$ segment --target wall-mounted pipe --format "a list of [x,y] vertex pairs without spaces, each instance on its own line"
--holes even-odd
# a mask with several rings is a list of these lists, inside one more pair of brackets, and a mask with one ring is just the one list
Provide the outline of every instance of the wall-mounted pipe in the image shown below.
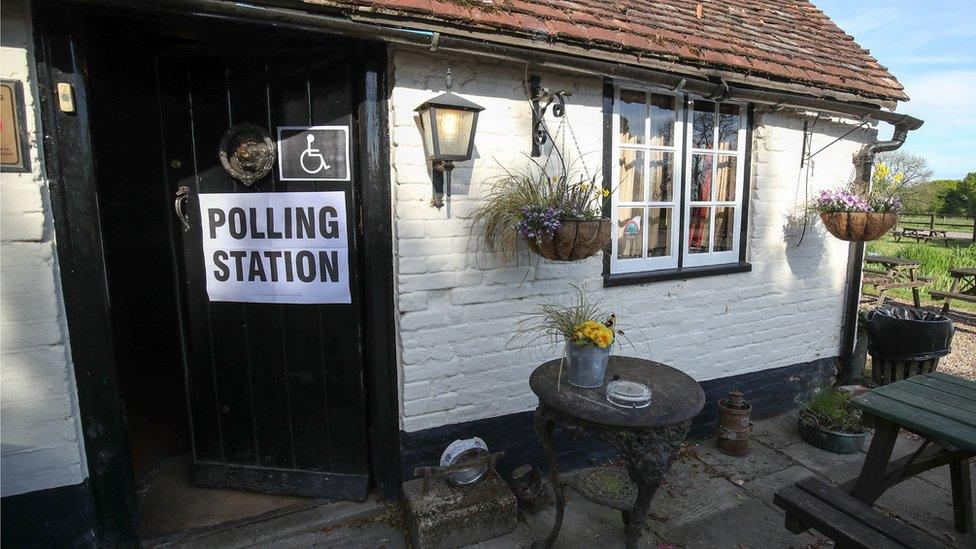
[[[864,242],[851,242],[849,245],[847,271],[848,275],[845,291],[845,308],[842,327],[840,352],[841,362],[838,378],[838,384],[847,384],[857,381],[852,378],[852,361],[857,334],[858,311],[862,281],[865,246]],[[877,153],[898,150],[906,141],[908,132],[921,127],[924,121],[911,117],[907,117],[895,124],[892,139],[884,141],[878,141],[867,144],[854,160],[857,170],[857,176],[864,188],[870,188],[872,168]]]

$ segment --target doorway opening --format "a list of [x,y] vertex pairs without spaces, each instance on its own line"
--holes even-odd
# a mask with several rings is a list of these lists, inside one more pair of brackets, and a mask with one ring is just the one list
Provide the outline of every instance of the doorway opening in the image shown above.
[[171,159],[166,159],[160,87],[159,54],[198,50],[204,40],[194,25],[150,23],[138,18],[87,14],[84,26],[86,32],[90,122],[103,246],[108,282],[112,340],[120,395],[124,406],[138,509],[140,537],[147,541],[179,532],[211,527],[261,515],[318,504],[322,500],[223,488],[204,488],[192,484],[193,446],[186,380],[186,311],[180,293],[183,281],[179,233],[181,229],[173,213],[173,196],[165,174]]

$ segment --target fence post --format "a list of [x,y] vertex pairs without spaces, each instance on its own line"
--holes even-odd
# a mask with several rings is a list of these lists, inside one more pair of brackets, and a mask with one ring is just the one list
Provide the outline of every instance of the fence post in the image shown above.
[[935,215],[936,214],[933,213],[929,214],[930,219],[929,226],[930,231],[934,230],[935,222]]

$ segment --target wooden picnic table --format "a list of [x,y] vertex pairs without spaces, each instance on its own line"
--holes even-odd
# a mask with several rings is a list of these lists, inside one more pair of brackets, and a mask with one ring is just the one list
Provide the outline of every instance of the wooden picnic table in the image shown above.
[[918,276],[917,269],[921,266],[918,261],[894,257],[874,255],[868,255],[865,259],[866,264],[879,267],[864,269],[863,283],[874,286],[878,293],[876,306],[882,306],[887,290],[898,288],[911,288],[915,307],[921,307],[920,293],[919,288],[929,283],[931,279]]
[[949,239],[945,230],[927,229],[906,227],[892,231],[896,242],[900,242],[902,237],[915,239],[918,242],[938,239],[943,240],[946,247],[949,247]]
[[[874,420],[875,432],[859,476],[838,488],[866,504],[872,504],[888,489],[897,484],[931,468],[948,465],[950,469],[955,528],[964,533],[973,531],[973,504],[969,460],[976,455],[976,382],[939,372],[912,377],[874,389],[852,400],[852,405]],[[923,443],[916,452],[891,462],[891,454],[901,428],[923,437]]]
[[949,292],[933,291],[930,292],[934,299],[946,299],[942,309],[943,314],[949,313],[950,303],[952,299],[976,303],[976,268],[955,268],[949,270],[949,274],[953,279]]

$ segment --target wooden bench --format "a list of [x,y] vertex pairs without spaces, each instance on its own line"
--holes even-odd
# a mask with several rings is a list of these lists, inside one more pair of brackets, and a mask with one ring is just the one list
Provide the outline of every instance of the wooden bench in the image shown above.
[[948,292],[936,291],[930,291],[930,295],[935,299],[945,299],[945,303],[942,309],[943,314],[949,313],[950,303],[952,299],[976,303],[976,268],[967,267],[965,268],[954,268],[949,270],[949,275],[953,278],[953,282]]
[[922,533],[839,490],[811,477],[779,490],[774,497],[774,503],[786,512],[786,528],[792,532],[798,534],[810,528],[814,528],[834,541],[839,548],[889,549],[900,548],[940,548],[945,547]]

